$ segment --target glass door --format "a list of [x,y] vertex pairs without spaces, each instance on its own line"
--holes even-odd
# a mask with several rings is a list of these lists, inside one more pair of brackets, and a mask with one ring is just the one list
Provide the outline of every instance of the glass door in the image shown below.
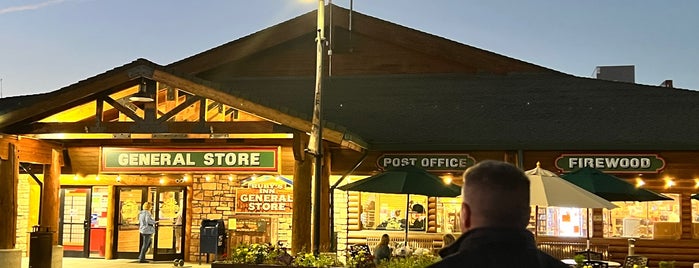
[[153,254],[153,260],[159,261],[166,260],[183,259],[184,232],[183,224],[185,220],[186,187],[153,187],[150,191],[154,205],[154,217],[157,222],[153,245],[154,249]]
[[60,190],[60,209],[58,243],[63,246],[64,252],[64,256],[71,257],[89,257],[90,252],[89,248],[90,238],[90,212],[91,188],[87,187],[81,188],[64,188]]
[[138,258],[140,247],[140,243],[139,222],[138,215],[141,209],[142,204],[148,199],[148,187],[119,187],[117,191],[116,202],[116,209],[118,213],[115,218],[114,250],[114,254],[115,258],[121,258],[134,259]]

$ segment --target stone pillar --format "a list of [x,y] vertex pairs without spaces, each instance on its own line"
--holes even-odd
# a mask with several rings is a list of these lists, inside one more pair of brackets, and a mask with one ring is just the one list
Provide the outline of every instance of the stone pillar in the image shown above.
[[22,251],[19,249],[15,249],[16,239],[17,203],[17,191],[18,185],[19,163],[17,149],[15,145],[10,143],[7,149],[7,159],[0,158],[0,194],[0,209],[6,217],[0,220],[0,267],[20,267],[21,261],[21,255]]
[[60,184],[60,177],[61,171],[60,160],[62,156],[61,152],[55,149],[52,149],[51,163],[44,168],[44,185],[42,201],[41,218],[40,226],[44,227],[48,227],[51,232],[53,232],[53,245],[58,245],[58,231],[60,202],[59,198]]

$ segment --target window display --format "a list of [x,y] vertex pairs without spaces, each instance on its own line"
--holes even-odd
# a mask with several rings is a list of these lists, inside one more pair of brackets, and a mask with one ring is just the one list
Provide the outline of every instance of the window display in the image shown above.
[[587,237],[587,227],[588,213],[587,209],[559,207],[539,207],[537,214],[537,232],[539,236],[577,237]]
[[407,195],[397,194],[388,194],[366,193],[361,194],[361,205],[359,210],[360,216],[359,215],[362,229],[377,230],[405,230],[406,224],[406,210],[408,214],[408,229],[418,231],[426,229],[426,218],[427,196],[411,195],[409,201],[407,201]]
[[693,198],[690,198],[691,202],[692,222],[692,230],[694,240],[699,238],[699,200],[697,200]]
[[437,232],[446,233],[460,233],[460,219],[461,201],[461,197],[449,198],[444,197],[442,198],[438,198],[437,205]]
[[633,202],[612,202],[619,207],[611,210],[604,209],[603,217],[604,227],[604,237],[628,237],[658,239],[678,239],[681,233],[680,224],[679,194],[663,194],[674,199],[673,200],[663,201]]

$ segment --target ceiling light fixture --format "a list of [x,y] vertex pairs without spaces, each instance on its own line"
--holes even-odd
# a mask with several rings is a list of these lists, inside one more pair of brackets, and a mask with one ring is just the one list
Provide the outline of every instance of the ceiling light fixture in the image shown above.
[[141,78],[141,80],[139,84],[139,92],[129,97],[129,101],[134,102],[152,102],[156,100],[151,96],[149,92],[148,93],[147,81],[145,78]]

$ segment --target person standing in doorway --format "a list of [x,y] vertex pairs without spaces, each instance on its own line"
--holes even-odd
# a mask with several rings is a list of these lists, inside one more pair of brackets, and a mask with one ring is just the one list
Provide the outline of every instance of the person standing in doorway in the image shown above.
[[486,160],[467,169],[463,175],[461,214],[460,219],[461,229],[464,233],[452,244],[439,252],[442,260],[428,267],[431,268],[469,267],[488,268],[511,267],[528,268],[564,268],[568,265],[537,249],[532,232],[526,229],[529,221],[530,209],[530,181],[523,171],[511,164],[499,161]]
[[146,263],[148,262],[145,258],[146,253],[150,247],[153,235],[155,231],[155,224],[158,222],[154,220],[151,212],[152,206],[150,202],[146,202],[142,204],[142,209],[139,214],[139,231],[142,243],[139,256],[139,263]]

